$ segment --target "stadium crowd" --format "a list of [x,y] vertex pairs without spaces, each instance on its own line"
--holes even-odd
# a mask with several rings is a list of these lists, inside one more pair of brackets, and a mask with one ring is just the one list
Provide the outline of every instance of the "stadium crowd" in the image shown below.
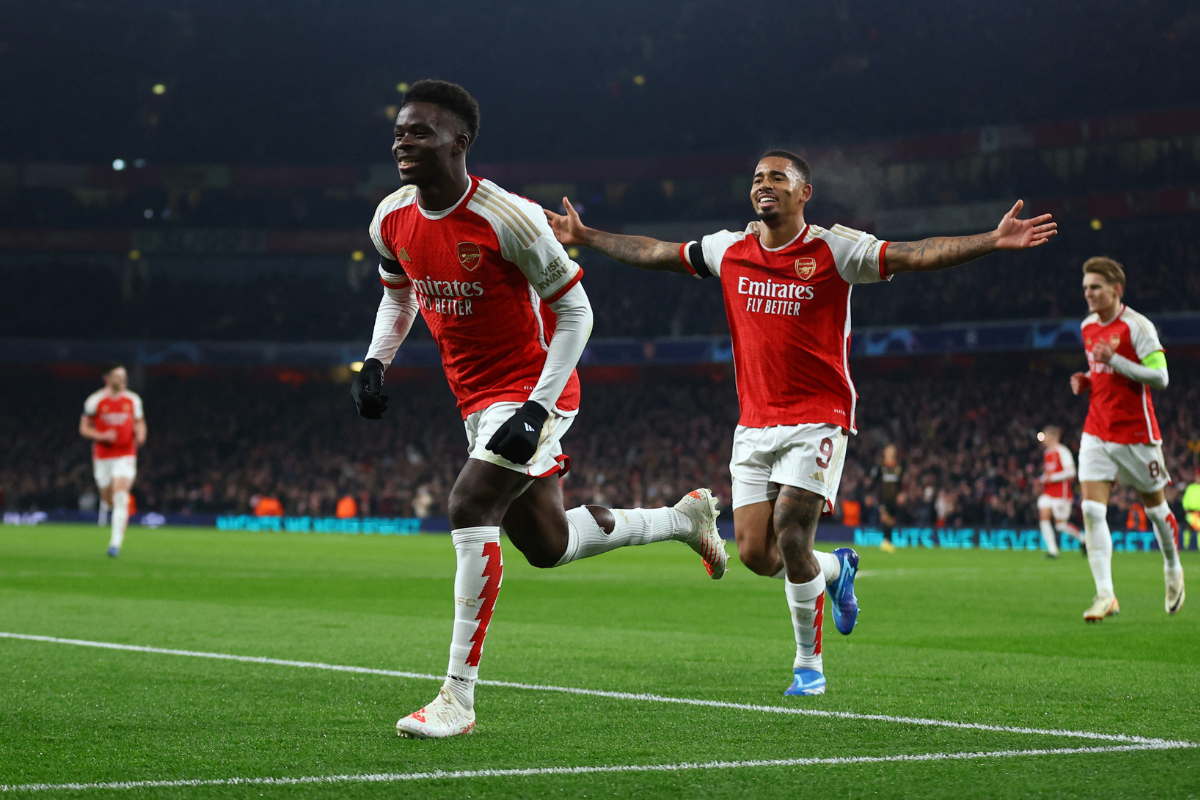
[[[344,385],[320,379],[287,382],[241,373],[203,378],[153,377],[142,390],[151,437],[140,455],[135,495],[140,509],[180,513],[253,512],[262,497],[276,498],[287,515],[334,515],[340,498],[352,497],[361,516],[435,516],[443,514],[449,489],[467,454],[461,424],[448,390],[440,379],[388,380],[391,408],[382,422],[358,419]],[[1036,524],[1036,477],[1042,468],[1036,430],[1052,422],[1066,429],[1065,440],[1076,449],[1087,402],[1069,393],[1066,367],[989,359],[965,370],[946,362],[927,361],[887,375],[879,366],[859,366],[859,435],[851,442],[835,517],[842,519],[846,501],[857,501],[864,524],[876,521],[878,508],[870,472],[885,443],[899,444],[904,471],[900,524],[1008,526]],[[668,505],[695,486],[710,486],[727,506],[731,500],[728,461],[738,408],[732,379],[645,375],[624,384],[590,381],[585,374],[583,410],[563,442],[573,468],[563,484],[567,507],[585,503],[623,507]],[[0,388],[0,440],[12,443],[0,455],[0,506],[10,511],[86,507],[94,501],[88,447],[75,433],[79,408],[94,384],[27,370]],[[1175,360],[1169,389],[1155,395],[1169,469],[1177,481],[1167,494],[1174,504],[1198,465],[1188,443],[1200,449],[1200,372],[1184,360]],[[1115,529],[1124,529],[1133,495],[1125,489],[1116,493],[1111,513]]]
[[[106,338],[144,338],[166,340],[352,341],[369,339],[381,292],[375,273],[376,259],[325,261],[304,269],[282,258],[275,269],[224,268],[228,280],[215,280],[216,269],[195,259],[156,266],[145,261],[103,265],[64,264],[36,259],[17,262],[0,257],[0,275],[13,290],[0,295],[0,336],[91,338],[101,329]],[[923,275],[902,275],[885,285],[859,286],[852,296],[854,326],[915,325],[954,321],[1085,317],[1079,268],[1086,257],[1105,252],[1123,261],[1130,278],[1127,299],[1131,306],[1146,314],[1200,309],[1200,223],[1194,216],[1125,222],[1102,229],[1065,230],[1051,247],[1018,255],[1002,253],[961,269]],[[579,256],[595,315],[594,337],[659,337],[689,335],[728,335],[722,296],[714,281],[683,280],[676,275],[635,271],[585,250]],[[428,330],[419,317],[410,336],[428,340]],[[62,281],[65,268],[75,279]]]

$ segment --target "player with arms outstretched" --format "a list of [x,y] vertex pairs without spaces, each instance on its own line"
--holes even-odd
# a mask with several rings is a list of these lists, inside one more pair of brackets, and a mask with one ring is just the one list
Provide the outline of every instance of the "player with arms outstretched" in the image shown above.
[[587,246],[633,267],[672,271],[701,278],[716,277],[722,287],[731,333],[740,412],[731,462],[735,532],[741,560],[758,575],[783,578],[798,648],[788,695],[813,695],[825,692],[821,640],[825,591],[831,594],[835,623],[842,634],[852,631],[858,610],[852,586],[859,556],[847,547],[830,554],[813,551],[818,518],[833,503],[841,476],[849,434],[854,433],[857,396],[849,373],[850,295],[853,284],[889,280],[895,273],[949,268],[1002,249],[1024,249],[1045,243],[1056,230],[1048,215],[1032,220],[1017,220],[1022,204],[1019,200],[994,231],[976,236],[935,238],[912,243],[890,243],[842,226],[825,229],[805,223],[804,208],[812,194],[809,165],[787,150],[766,152],[754,171],[750,196],[758,220],[744,232],[722,231],[689,243],[667,243],[644,237],[613,235],[586,227],[564,197],[565,216],[547,212],[560,243]]
[[1164,488],[1170,481],[1161,446],[1162,441],[1149,388],[1166,389],[1169,379],[1165,355],[1153,323],[1121,302],[1127,281],[1122,265],[1110,258],[1092,257],[1083,264],[1083,290],[1090,314],[1080,326],[1090,371],[1071,375],[1070,384],[1075,395],[1090,390],[1089,408],[1080,444],[1079,474],[1089,562],[1097,590],[1092,604],[1084,613],[1084,620],[1093,623],[1120,612],[1111,574],[1112,539],[1107,522],[1107,505],[1115,479],[1138,490],[1164,558],[1165,608],[1168,614],[1177,614],[1185,599],[1184,576],[1178,553],[1178,524],[1165,499]]
[[107,555],[117,557],[123,544],[129,516],[130,494],[137,472],[137,448],[145,444],[147,433],[141,397],[127,388],[127,370],[121,364],[109,364],[103,372],[104,386],[86,399],[79,424],[79,434],[93,442],[93,473],[103,502],[111,506],[111,535]]
[[396,120],[392,152],[404,187],[381,202],[368,230],[382,258],[380,272],[385,291],[377,313],[372,344],[352,390],[360,415],[375,420],[388,408],[382,380],[419,309],[433,335],[466,428],[469,456],[451,491],[448,510],[457,558],[454,619],[448,674],[437,699],[397,723],[401,736],[437,738],[467,733],[475,726],[474,690],[484,640],[502,580],[500,527],[534,567],[551,568],[621,547],[670,540],[684,541],[700,554],[711,577],[721,578],[728,560],[716,527],[716,501],[706,488],[692,491],[673,508],[618,510],[587,505],[565,512],[559,479],[570,467],[559,443],[578,412],[581,388],[575,369],[591,330],[592,314],[579,269],[556,240],[539,206],[467,173],[466,156],[479,131],[479,106],[461,86],[427,79],[411,86]]
[[1040,530],[1049,557],[1056,558],[1060,555],[1056,531],[1066,533],[1076,539],[1083,541],[1078,529],[1069,522],[1073,503],[1072,483],[1076,475],[1075,463],[1069,448],[1061,442],[1061,430],[1058,426],[1048,425],[1038,434],[1043,446],[1043,471],[1040,477],[1041,490],[1037,502]]

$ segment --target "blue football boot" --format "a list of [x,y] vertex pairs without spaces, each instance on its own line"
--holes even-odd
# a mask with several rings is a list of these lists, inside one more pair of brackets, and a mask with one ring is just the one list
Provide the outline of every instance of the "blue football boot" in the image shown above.
[[114,546],[110,546],[107,550],[107,555],[114,558],[119,555],[119,548]]
[[840,561],[840,574],[838,580],[826,588],[833,603],[831,609],[837,629],[843,635],[849,635],[855,627],[859,609],[854,590],[854,582],[859,562],[859,556],[851,547],[837,548],[833,553]]
[[805,696],[824,695],[826,688],[826,680],[823,674],[815,670],[803,668],[794,668],[794,683],[784,692],[785,696]]

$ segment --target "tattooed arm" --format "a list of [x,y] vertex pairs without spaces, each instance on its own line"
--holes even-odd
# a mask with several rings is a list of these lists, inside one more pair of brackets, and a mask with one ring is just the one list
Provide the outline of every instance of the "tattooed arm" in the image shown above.
[[932,271],[957,266],[987,255],[997,250],[1021,250],[1044,245],[1056,232],[1056,225],[1049,214],[1026,220],[1016,219],[1023,206],[1023,201],[1019,200],[1004,217],[996,229],[988,233],[957,237],[936,237],[913,242],[894,242],[888,245],[885,256],[887,274],[894,274],[906,271]]
[[576,245],[588,247],[615,260],[640,269],[672,271],[688,275],[693,274],[684,263],[681,256],[682,243],[669,243],[646,237],[612,234],[586,227],[568,199],[563,197],[566,216],[545,211],[549,224],[560,243],[567,246]]

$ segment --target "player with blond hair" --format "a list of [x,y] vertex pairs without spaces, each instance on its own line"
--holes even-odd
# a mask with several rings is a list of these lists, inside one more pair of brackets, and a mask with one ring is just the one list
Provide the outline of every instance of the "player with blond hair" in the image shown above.
[[1184,575],[1178,552],[1178,524],[1165,499],[1164,488],[1171,480],[1163,457],[1162,440],[1149,389],[1167,389],[1169,377],[1165,355],[1154,324],[1122,302],[1127,279],[1122,265],[1109,257],[1092,257],[1083,264],[1083,291],[1090,313],[1080,326],[1090,371],[1071,375],[1070,386],[1076,395],[1090,390],[1089,407],[1079,452],[1079,472],[1088,556],[1097,591],[1092,604],[1084,613],[1084,620],[1094,623],[1120,611],[1111,573],[1112,540],[1107,521],[1107,507],[1113,484],[1117,479],[1138,491],[1164,558],[1165,606],[1167,614],[1177,614],[1185,599]]
[[1041,488],[1037,502],[1040,531],[1049,556],[1056,559],[1059,555],[1057,533],[1065,533],[1082,542],[1081,532],[1069,522],[1074,498],[1072,486],[1076,473],[1074,459],[1069,448],[1061,442],[1062,429],[1055,425],[1048,425],[1037,435],[1043,446],[1043,471],[1039,480]]

